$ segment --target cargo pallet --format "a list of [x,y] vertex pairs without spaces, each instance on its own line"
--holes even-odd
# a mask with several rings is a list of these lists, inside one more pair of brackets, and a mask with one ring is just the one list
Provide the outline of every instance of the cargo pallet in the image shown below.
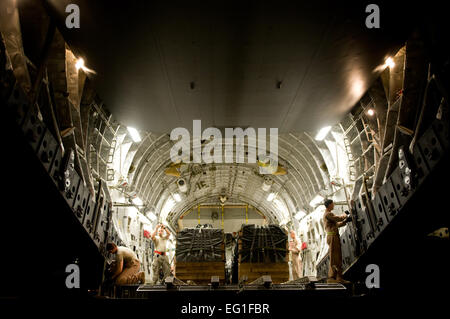
[[175,272],[176,278],[185,282],[192,281],[196,284],[207,284],[211,282],[211,277],[215,276],[219,277],[220,284],[225,282],[225,261],[220,262],[177,262],[175,268]]
[[272,279],[273,283],[283,283],[289,281],[289,266],[287,262],[281,262],[277,263],[239,263],[239,278],[241,279],[246,276],[248,282],[252,282],[257,279],[265,275],[270,275]]
[[274,258],[269,252],[263,253],[263,260],[257,260],[257,262],[248,262],[242,260],[243,244],[242,238],[243,234],[243,230],[239,234],[240,238],[238,242],[239,259],[238,260],[238,276],[239,280],[245,280],[250,283],[265,275],[270,275],[273,282],[277,284],[287,282],[289,279],[289,266],[288,261],[289,255],[287,254],[288,250],[288,240],[286,240],[286,254],[283,258],[278,257]]

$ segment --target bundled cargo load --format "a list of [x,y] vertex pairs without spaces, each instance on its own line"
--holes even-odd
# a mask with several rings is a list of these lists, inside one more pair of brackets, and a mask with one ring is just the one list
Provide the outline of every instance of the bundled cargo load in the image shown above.
[[238,264],[238,278],[241,280],[243,276],[247,276],[249,282],[253,281],[264,275],[271,275],[273,283],[279,283],[284,282],[289,280],[288,249],[288,237],[286,232],[280,226],[276,225],[259,226],[255,225],[243,225],[239,235],[238,246],[235,252],[234,262]]
[[224,234],[222,229],[200,227],[198,228],[186,228],[177,233],[177,242],[175,256],[176,267],[175,272],[177,278],[183,281],[192,281],[198,284],[210,283],[212,276],[218,276],[222,283],[225,279],[225,268],[224,245]]

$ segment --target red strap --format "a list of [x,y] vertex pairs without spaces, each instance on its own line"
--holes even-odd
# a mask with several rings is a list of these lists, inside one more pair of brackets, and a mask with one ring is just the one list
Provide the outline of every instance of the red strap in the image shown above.
[[154,252],[157,254],[161,255],[165,255],[165,252],[160,252],[155,250]]

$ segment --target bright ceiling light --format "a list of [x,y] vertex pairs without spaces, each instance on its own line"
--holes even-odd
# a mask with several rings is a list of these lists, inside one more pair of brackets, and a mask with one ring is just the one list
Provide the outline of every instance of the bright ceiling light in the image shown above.
[[132,206],[128,208],[127,212],[127,216],[131,218],[131,219],[135,219],[138,215],[138,210],[136,209],[137,208]]
[[157,218],[153,211],[150,211],[146,213],[146,217],[152,221],[155,221]]
[[84,72],[89,73],[96,74],[96,72],[94,70],[90,69],[85,66],[85,62],[83,58],[79,58],[75,63],[75,66],[77,70],[82,69]]
[[133,199],[132,198],[132,203],[138,206],[142,206],[143,205],[143,201],[138,197],[137,197]]
[[295,219],[299,220],[303,218],[303,217],[307,215],[306,214],[305,212],[300,210],[301,211],[298,211],[294,217],[295,217]]
[[267,201],[270,201],[268,202],[272,201],[275,197],[275,193],[271,192],[273,193],[270,193],[267,197]]
[[140,222],[144,224],[150,225],[152,224],[151,221],[148,219],[149,218],[141,214],[139,214],[138,217]]
[[128,131],[130,134],[134,142],[136,142],[136,143],[141,141],[141,138],[139,133],[136,129],[131,127],[127,127]]
[[312,207],[316,207],[319,203],[323,201],[324,199],[321,195],[317,195],[318,196],[314,197],[313,201],[312,199],[311,202],[308,204]]
[[165,220],[166,216],[170,213],[172,209],[175,205],[175,202],[172,197],[169,197],[166,201],[161,210],[160,217],[161,220]]
[[391,57],[388,57],[385,61],[385,67],[393,68],[395,65],[395,63]]
[[319,130],[319,131],[315,138],[318,141],[322,141],[327,135],[330,131],[331,130],[331,126],[327,126],[323,128]]
[[370,108],[367,112],[367,113],[369,116],[373,116],[375,113],[374,109]]
[[79,58],[76,62],[75,66],[78,71],[80,68],[84,68],[85,67],[84,60],[83,58]]
[[181,197],[178,193],[174,193],[176,194],[173,194],[173,196],[175,200],[175,201],[180,202],[181,201]]

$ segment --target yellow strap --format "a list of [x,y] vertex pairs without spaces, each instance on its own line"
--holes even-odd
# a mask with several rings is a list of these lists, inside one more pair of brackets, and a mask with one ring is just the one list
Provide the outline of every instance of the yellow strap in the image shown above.
[[257,165],[261,167],[266,167],[270,166],[271,162],[270,163],[270,159],[268,159],[268,162],[263,162],[260,160],[257,161]]
[[245,210],[245,211],[246,217],[245,215],[246,218],[245,223],[248,224],[248,205],[246,205]]

